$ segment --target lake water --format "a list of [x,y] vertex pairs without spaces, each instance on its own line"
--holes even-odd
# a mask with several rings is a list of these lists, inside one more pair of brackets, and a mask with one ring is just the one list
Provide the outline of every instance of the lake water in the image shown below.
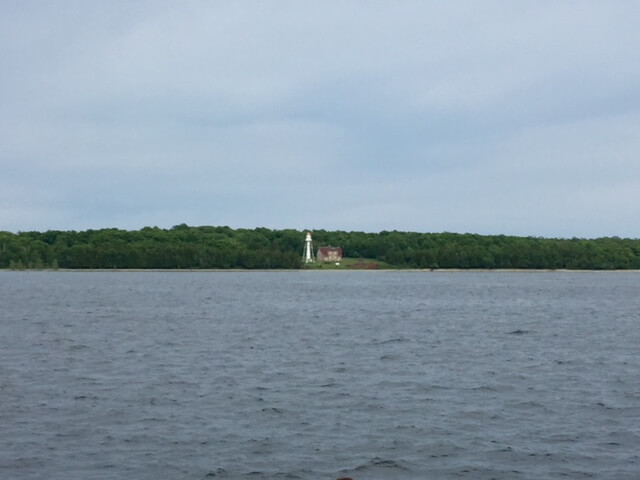
[[355,480],[388,479],[548,479],[561,478],[640,479],[640,273],[378,272],[0,272],[0,479],[332,479],[347,475]]

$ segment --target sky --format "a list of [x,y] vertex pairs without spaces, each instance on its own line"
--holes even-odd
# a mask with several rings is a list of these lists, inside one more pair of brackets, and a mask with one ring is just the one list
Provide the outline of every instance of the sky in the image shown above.
[[113,227],[136,230],[145,226],[226,225],[233,228],[314,229],[376,232],[386,230],[593,238],[605,236],[640,237],[640,2],[587,0],[546,1],[342,1],[180,1],[154,0],[74,1],[0,0],[0,231],[80,230]]

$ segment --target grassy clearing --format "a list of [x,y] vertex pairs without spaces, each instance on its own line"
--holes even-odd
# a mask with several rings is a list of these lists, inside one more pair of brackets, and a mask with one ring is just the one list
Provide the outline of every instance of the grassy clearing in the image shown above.
[[344,258],[339,262],[319,262],[303,265],[301,269],[312,270],[366,270],[389,269],[395,268],[388,264],[374,259],[352,258]]

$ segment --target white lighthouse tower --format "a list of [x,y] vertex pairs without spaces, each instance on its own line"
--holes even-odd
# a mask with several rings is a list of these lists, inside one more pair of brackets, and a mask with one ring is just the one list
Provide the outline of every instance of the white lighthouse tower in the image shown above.
[[305,243],[304,248],[303,255],[302,259],[304,263],[314,263],[315,261],[313,252],[312,237],[310,232],[307,232],[305,239]]

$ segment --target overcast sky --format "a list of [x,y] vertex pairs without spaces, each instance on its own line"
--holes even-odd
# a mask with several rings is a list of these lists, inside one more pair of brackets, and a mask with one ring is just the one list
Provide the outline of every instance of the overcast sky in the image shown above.
[[0,230],[14,231],[60,229],[170,227],[177,224],[362,231],[398,230],[567,237],[640,236],[640,1],[330,1],[56,1],[0,0]]

